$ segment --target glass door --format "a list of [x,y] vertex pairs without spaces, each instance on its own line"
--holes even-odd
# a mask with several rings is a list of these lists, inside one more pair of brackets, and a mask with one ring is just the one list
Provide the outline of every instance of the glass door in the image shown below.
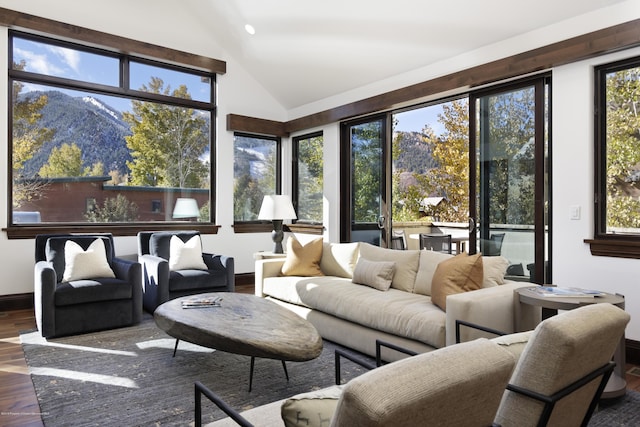
[[388,162],[386,158],[389,152],[386,148],[387,134],[387,115],[342,124],[341,179],[342,183],[351,183],[348,187],[343,184],[343,189],[349,189],[341,193],[341,242],[366,242],[379,246],[386,246],[386,234],[390,224],[389,211],[386,201],[388,200],[385,169]]
[[549,253],[548,239],[549,227],[547,214],[549,205],[548,148],[548,86],[544,78],[473,94],[470,100],[470,153],[471,157],[470,166],[470,249],[488,256],[504,256],[509,262],[507,274],[510,279],[533,281],[539,283],[547,282],[549,277],[548,259]]

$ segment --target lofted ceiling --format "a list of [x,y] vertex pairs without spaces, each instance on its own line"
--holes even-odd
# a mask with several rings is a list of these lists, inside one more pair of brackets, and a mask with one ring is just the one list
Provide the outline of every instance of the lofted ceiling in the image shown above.
[[[211,28],[230,55],[248,71],[287,109],[295,108],[387,78],[434,64],[503,40],[515,37],[623,1],[619,0],[539,0],[535,1],[509,0],[458,0],[436,1],[412,0],[329,0],[320,1],[300,0],[208,0],[205,7],[202,0],[197,0],[201,5],[198,16],[211,22]],[[244,30],[245,23],[255,27],[255,35],[250,35]]]

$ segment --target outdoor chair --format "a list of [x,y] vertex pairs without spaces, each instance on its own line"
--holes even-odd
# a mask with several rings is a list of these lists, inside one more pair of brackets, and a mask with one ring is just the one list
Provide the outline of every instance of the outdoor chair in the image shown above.
[[404,230],[394,230],[392,231],[391,242],[391,249],[403,250],[407,250],[407,246],[405,232]]
[[449,234],[436,234],[420,233],[419,238],[420,245],[420,249],[423,250],[423,249],[452,254],[452,236]]
[[488,240],[485,241],[485,245],[483,249],[483,255],[488,256],[501,256],[501,250],[502,244],[506,233],[495,233],[490,236]]
[[59,234],[55,235],[38,235],[35,239],[34,302],[36,324],[42,336],[47,338],[88,332],[137,324],[142,320],[142,302],[141,267],[139,263],[115,257],[113,238],[111,234],[74,235],[70,234]]
[[153,313],[159,305],[169,300],[184,296],[212,292],[234,292],[235,286],[234,257],[202,252],[200,233],[196,231],[186,230],[184,231],[147,231],[138,233],[138,258],[142,268],[144,291],[143,304],[146,311]]

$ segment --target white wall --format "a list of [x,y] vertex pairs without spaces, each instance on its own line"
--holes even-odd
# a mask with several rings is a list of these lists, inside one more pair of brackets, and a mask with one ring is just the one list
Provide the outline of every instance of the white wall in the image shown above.
[[[627,338],[640,341],[640,289],[637,282],[640,270],[640,260],[592,256],[588,245],[583,240],[593,238],[594,228],[594,158],[593,113],[594,96],[593,87],[593,66],[640,55],[640,48],[625,51],[553,69],[552,86],[552,121],[553,219],[553,282],[558,285],[591,288],[625,295],[626,309],[633,317],[627,331]],[[581,206],[581,216],[579,220],[570,220],[571,206]]]
[[[52,2],[45,0],[0,0],[0,6],[173,48],[221,59],[227,61],[227,74],[219,78],[216,175],[217,206],[216,219],[221,228],[218,234],[204,236],[204,246],[208,250],[235,256],[237,273],[253,272],[253,252],[272,249],[270,234],[235,234],[232,229],[233,217],[233,135],[225,130],[225,116],[231,113],[281,120],[291,119],[422,81],[452,71],[469,67],[522,50],[526,50],[568,37],[639,18],[640,11],[635,0],[631,0],[591,14],[473,52],[442,64],[385,80],[363,88],[287,112],[208,35],[206,26],[216,24],[204,19],[194,23],[187,35],[172,30],[171,20],[186,18],[181,16],[163,17],[163,3],[172,0],[158,0],[147,22],[131,22],[123,11],[137,4],[128,1],[95,2],[95,13],[90,16],[74,8],[75,0],[59,0]],[[640,291],[635,287],[640,260],[593,257],[583,239],[593,237],[593,122],[591,112],[593,101],[592,68],[594,64],[640,54],[639,49],[553,69],[553,225],[553,282],[559,285],[581,286],[625,294],[632,320],[627,332],[627,338],[640,341]],[[5,233],[0,233],[0,268],[3,273],[0,295],[33,292],[33,240],[8,240]],[[323,126],[325,154],[325,238],[332,241],[339,240],[339,124]],[[7,104],[3,101],[0,105],[0,175],[7,177]],[[136,253],[136,237],[120,237],[115,240],[118,254]],[[0,185],[0,227],[7,225],[6,185]],[[7,100],[7,75],[4,71],[0,75],[0,99]],[[582,206],[581,220],[569,220],[571,205]],[[0,67],[7,69],[6,49],[0,49]],[[284,168],[284,189],[290,188],[290,168]],[[7,46],[7,30],[0,27],[0,46]],[[284,139],[283,146],[290,157],[290,139]]]

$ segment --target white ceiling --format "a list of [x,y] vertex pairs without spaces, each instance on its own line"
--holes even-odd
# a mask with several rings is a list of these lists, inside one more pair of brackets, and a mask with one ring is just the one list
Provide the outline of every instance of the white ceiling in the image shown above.
[[[225,49],[287,109],[298,107],[377,81],[413,70],[598,9],[618,3],[623,0],[449,0],[445,1],[409,0],[210,0],[197,11],[199,17],[208,21],[217,37],[223,39]],[[256,32],[252,37],[244,29],[245,24],[254,25]]]

